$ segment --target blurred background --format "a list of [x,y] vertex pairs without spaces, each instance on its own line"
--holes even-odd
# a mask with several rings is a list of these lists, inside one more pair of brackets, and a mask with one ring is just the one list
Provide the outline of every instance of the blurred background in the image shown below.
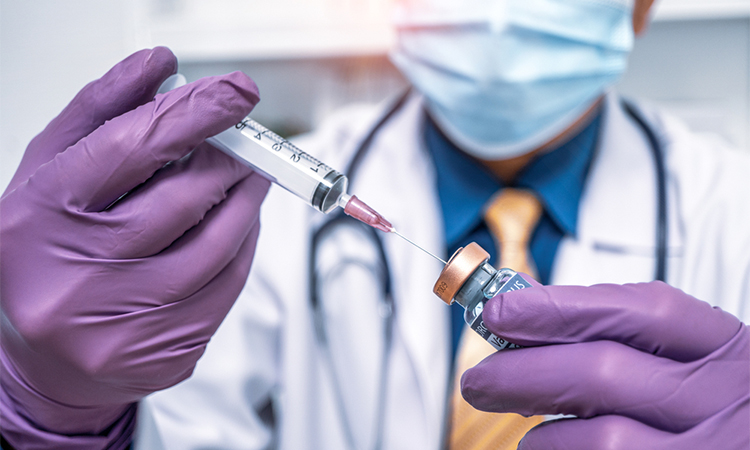
[[[0,185],[7,185],[29,141],[59,112],[84,84],[100,76],[118,61],[137,49],[167,44],[180,59],[180,71],[190,80],[240,69],[252,77],[260,87],[262,100],[253,114],[257,120],[287,136],[312,129],[337,107],[353,102],[380,102],[399,92],[407,85],[385,56],[395,37],[389,25],[389,0],[65,0],[0,0]],[[750,0],[657,0],[653,22],[647,34],[636,43],[628,72],[618,89],[627,95],[650,100],[680,116],[695,130],[716,133],[740,148],[750,149]]]

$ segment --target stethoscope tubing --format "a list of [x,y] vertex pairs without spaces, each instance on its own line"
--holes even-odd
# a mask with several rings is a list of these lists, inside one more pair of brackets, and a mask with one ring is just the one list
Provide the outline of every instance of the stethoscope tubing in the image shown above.
[[[628,101],[622,99],[621,106],[644,133],[649,143],[655,170],[657,189],[656,251],[655,280],[666,281],[668,231],[667,210],[666,171],[664,162],[663,147],[656,134],[638,109]],[[354,434],[346,414],[343,396],[337,385],[337,379],[325,328],[322,309],[318,295],[319,289],[315,266],[319,242],[340,223],[347,222],[362,225],[341,214],[338,214],[328,220],[312,234],[309,258],[310,300],[314,318],[317,337],[330,369],[341,423],[346,435],[347,443],[352,450],[356,448]],[[386,404],[387,377],[393,338],[395,307],[392,289],[391,274],[387,256],[381,239],[372,229],[362,226],[373,234],[373,242],[377,243],[379,255],[383,262],[385,274],[383,296],[387,313],[383,318],[384,322],[385,343],[382,358],[378,403],[376,415],[375,441],[372,448],[378,450],[382,447],[382,436]],[[359,145],[345,172],[351,183],[380,131],[403,106],[411,94],[411,88],[402,94],[372,128]]]
[[656,254],[656,266],[654,278],[656,280],[666,282],[667,268],[667,255],[668,237],[666,171],[664,160],[663,147],[652,128],[641,114],[639,110],[627,101],[623,100],[621,103],[624,109],[628,114],[640,127],[648,139],[655,169],[657,188],[657,199]]

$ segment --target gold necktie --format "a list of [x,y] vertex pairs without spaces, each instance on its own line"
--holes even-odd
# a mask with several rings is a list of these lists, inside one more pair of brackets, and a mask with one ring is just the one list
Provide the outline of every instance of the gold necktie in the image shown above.
[[[493,347],[468,327],[464,327],[459,345],[451,406],[451,424],[449,450],[515,450],[523,435],[534,426],[542,422],[543,416],[535,416],[527,418],[517,414],[502,414],[482,412],[474,409],[462,398],[460,390],[460,378],[464,371],[472,367],[494,351]],[[505,267],[537,277],[536,271],[528,250],[528,245],[533,231],[542,213],[542,208],[537,198],[529,191],[507,188],[502,190],[489,201],[485,213],[485,221],[495,240],[500,258],[499,268]]]

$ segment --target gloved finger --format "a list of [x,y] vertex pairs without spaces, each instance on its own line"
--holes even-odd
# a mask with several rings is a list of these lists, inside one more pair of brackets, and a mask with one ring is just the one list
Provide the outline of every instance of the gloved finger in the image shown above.
[[[156,96],[154,100],[111,120],[56,157],[50,167],[51,173],[39,173],[40,177],[59,177],[60,192],[67,197],[61,200],[71,208],[86,212],[100,211],[124,194],[145,181],[168,162],[181,158],[210,136],[220,133],[245,117],[259,100],[257,88],[250,78],[239,71],[225,75],[205,78]],[[58,199],[61,194],[54,192]]]
[[90,215],[105,231],[103,236],[101,232],[91,234],[104,237],[92,247],[102,257],[120,259],[146,257],[159,253],[187,231],[200,222],[208,211],[226,198],[228,190],[253,170],[207,144],[201,144],[190,155],[159,170],[152,178],[102,213]]
[[750,446],[750,436],[747,432],[750,409],[745,398],[744,404],[738,402],[715,416],[684,432],[674,433],[659,430],[637,421],[622,416],[601,416],[590,419],[563,419],[543,423],[529,431],[519,444],[518,450],[632,450],[717,449],[747,450]]
[[646,352],[680,361],[696,360],[719,348],[735,335],[742,325],[737,318],[662,282],[619,285],[605,284],[588,287],[570,286],[543,286],[500,294],[486,303],[483,313],[485,324],[495,334],[523,346],[533,346],[554,343],[570,343],[603,340],[617,341]]
[[683,448],[674,445],[678,439],[679,435],[655,429],[639,422],[625,417],[615,416],[602,416],[589,419],[564,419],[542,423],[528,432],[519,444],[518,450],[630,450],[634,449],[645,450],[655,450]]
[[15,174],[6,192],[12,190],[36,171],[39,166],[49,161],[57,154],[89,134],[109,120],[152,100],[158,88],[164,80],[176,71],[177,61],[171,51],[165,47],[157,47],[152,50],[141,50],[129,56],[109,70],[105,75],[85,86],[56,118],[51,121],[40,134],[31,141]]
[[[123,372],[132,372],[133,387],[136,392],[160,390],[173,385],[189,377],[196,363],[203,353],[208,342],[230,310],[245,284],[250,270],[261,224],[256,223],[245,239],[236,256],[216,277],[192,295],[180,301],[163,305],[156,309],[142,312],[143,321],[139,321],[139,339],[132,341],[135,357]],[[170,350],[167,352],[152,352],[155,345]],[[182,371],[174,371],[174,367],[183,367]],[[162,376],[171,372],[169,377]]]
[[[738,371],[747,371],[747,361],[737,357],[688,363],[680,363],[667,358],[657,357],[611,341],[528,348],[495,353],[464,373],[461,384],[463,397],[478,410],[500,412],[514,412],[525,415],[552,414],[570,414],[583,418],[612,414],[626,416],[643,422],[662,430],[676,432],[688,429],[720,411],[736,400],[736,393],[742,391],[750,380],[748,376],[737,376]],[[748,336],[739,334],[724,348],[730,352]]]
[[[54,350],[48,358],[65,357],[74,373],[58,373],[63,380],[84,373],[103,382],[83,392],[55,391],[58,376],[37,382],[36,387],[42,392],[57,392],[55,399],[63,404],[80,406],[135,402],[141,398],[144,392],[151,392],[171,386],[188,377],[208,342],[235,301],[247,279],[254,253],[260,226],[257,221],[236,244],[237,250],[232,258],[203,286],[183,298],[173,297],[171,302],[157,303],[143,293],[139,299],[131,285],[124,296],[122,286],[113,286],[113,292],[100,295],[104,299],[115,295],[127,300],[115,305],[108,302],[101,302],[94,305],[71,305],[76,311],[76,322],[66,324],[68,332],[60,334],[44,351]],[[137,261],[117,261],[112,264],[123,270],[133,268]],[[88,339],[91,335],[108,337],[96,340]],[[140,285],[145,285],[153,280],[138,280]],[[161,278],[169,277],[168,270]]]
[[147,258],[147,262],[138,269],[139,277],[134,277],[159,288],[148,292],[149,299],[143,299],[152,307],[186,298],[198,291],[207,284],[236,257],[243,241],[258,221],[260,207],[270,185],[269,181],[257,173],[253,173],[240,181],[228,191],[227,198],[209,211],[200,223],[187,231],[169,247],[157,255]]
[[[100,315],[97,321],[88,320],[78,325],[88,333],[95,332],[107,334],[108,339],[94,342],[78,340],[72,359],[86,357],[80,364],[96,374],[97,380],[112,380],[106,392],[89,391],[83,399],[80,394],[70,398],[62,397],[60,401],[81,405],[115,401],[125,403],[138,401],[144,392],[152,392],[170,387],[189,377],[196,363],[204,351],[206,345],[234,303],[245,283],[250,269],[257,241],[260,226],[257,222],[239,243],[236,256],[202,287],[188,296],[156,307],[143,308],[128,314],[114,314]],[[112,333],[107,330],[124,330],[128,333]]]

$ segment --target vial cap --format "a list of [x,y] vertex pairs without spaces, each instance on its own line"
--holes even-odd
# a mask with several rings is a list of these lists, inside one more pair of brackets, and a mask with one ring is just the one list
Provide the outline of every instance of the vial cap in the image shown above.
[[443,269],[433,288],[433,292],[442,300],[447,304],[451,304],[454,297],[463,285],[479,266],[489,259],[489,254],[480,246],[473,241],[465,247],[459,248],[451,257]]

